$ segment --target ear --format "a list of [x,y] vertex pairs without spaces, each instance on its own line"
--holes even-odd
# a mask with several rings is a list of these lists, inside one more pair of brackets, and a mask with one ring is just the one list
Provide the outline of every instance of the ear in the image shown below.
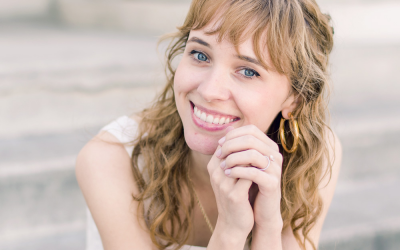
[[282,105],[282,109],[281,111],[282,115],[285,119],[289,119],[289,113],[293,112],[298,106],[302,101],[302,97],[298,94],[296,93],[292,93],[284,102]]

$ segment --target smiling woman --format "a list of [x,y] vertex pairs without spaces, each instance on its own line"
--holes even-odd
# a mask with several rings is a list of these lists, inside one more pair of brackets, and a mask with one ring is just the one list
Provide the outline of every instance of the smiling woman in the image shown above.
[[[85,146],[78,157],[76,170],[78,181],[90,210],[89,221],[94,221],[97,227],[89,227],[89,233],[100,234],[99,249],[160,249],[308,249],[316,249],[321,229],[333,195],[340,166],[341,148],[336,136],[330,130],[326,120],[328,91],[328,58],[333,46],[332,29],[329,24],[329,16],[322,14],[314,0],[194,0],[184,23],[175,34],[167,36],[172,41],[166,53],[167,57],[168,81],[164,90],[152,107],[131,118],[123,117],[108,125]],[[172,62],[178,55],[182,55],[177,68],[172,67]],[[88,242],[88,249],[94,249],[95,242]]]

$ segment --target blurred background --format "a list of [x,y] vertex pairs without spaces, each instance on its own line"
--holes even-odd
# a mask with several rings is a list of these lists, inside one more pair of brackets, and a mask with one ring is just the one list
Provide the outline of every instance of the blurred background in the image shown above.
[[[164,82],[163,65],[163,51],[157,52],[156,47],[158,38],[181,23],[189,7],[190,0],[0,0],[0,249],[85,249],[85,203],[74,176],[74,165],[77,154],[86,142],[104,125],[122,115],[128,115],[139,110],[151,101]],[[400,249],[400,17],[400,1],[379,0],[319,0],[321,8],[332,15],[336,42],[331,61],[333,89],[330,105],[332,126],[342,141],[344,156],[337,188],[321,237],[320,249],[385,249]]]

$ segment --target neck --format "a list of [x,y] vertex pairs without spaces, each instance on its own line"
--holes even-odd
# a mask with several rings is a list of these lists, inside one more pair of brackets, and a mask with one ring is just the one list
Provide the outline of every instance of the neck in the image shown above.
[[209,186],[211,187],[210,177],[207,168],[207,166],[212,156],[213,155],[207,155],[191,150],[190,151],[190,177],[193,182],[196,186]]

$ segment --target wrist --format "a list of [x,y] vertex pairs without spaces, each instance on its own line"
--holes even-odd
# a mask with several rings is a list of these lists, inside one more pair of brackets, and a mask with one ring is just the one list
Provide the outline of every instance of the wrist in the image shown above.
[[283,223],[277,222],[265,227],[260,227],[259,225],[255,224],[252,235],[253,237],[252,246],[252,250],[256,250],[261,249],[265,250],[268,249],[275,250],[282,249],[282,233]]
[[272,220],[262,222],[264,223],[259,223],[256,221],[255,220],[253,231],[254,233],[254,230],[261,232],[267,233],[280,232],[282,231],[283,227],[283,221],[281,217],[282,216],[280,216],[275,218]]
[[239,250],[243,249],[246,242],[247,237],[248,233],[247,234],[241,230],[237,230],[233,228],[225,223],[217,219],[217,223],[211,238],[207,249],[219,249],[223,250],[225,249],[234,250],[238,249]]

